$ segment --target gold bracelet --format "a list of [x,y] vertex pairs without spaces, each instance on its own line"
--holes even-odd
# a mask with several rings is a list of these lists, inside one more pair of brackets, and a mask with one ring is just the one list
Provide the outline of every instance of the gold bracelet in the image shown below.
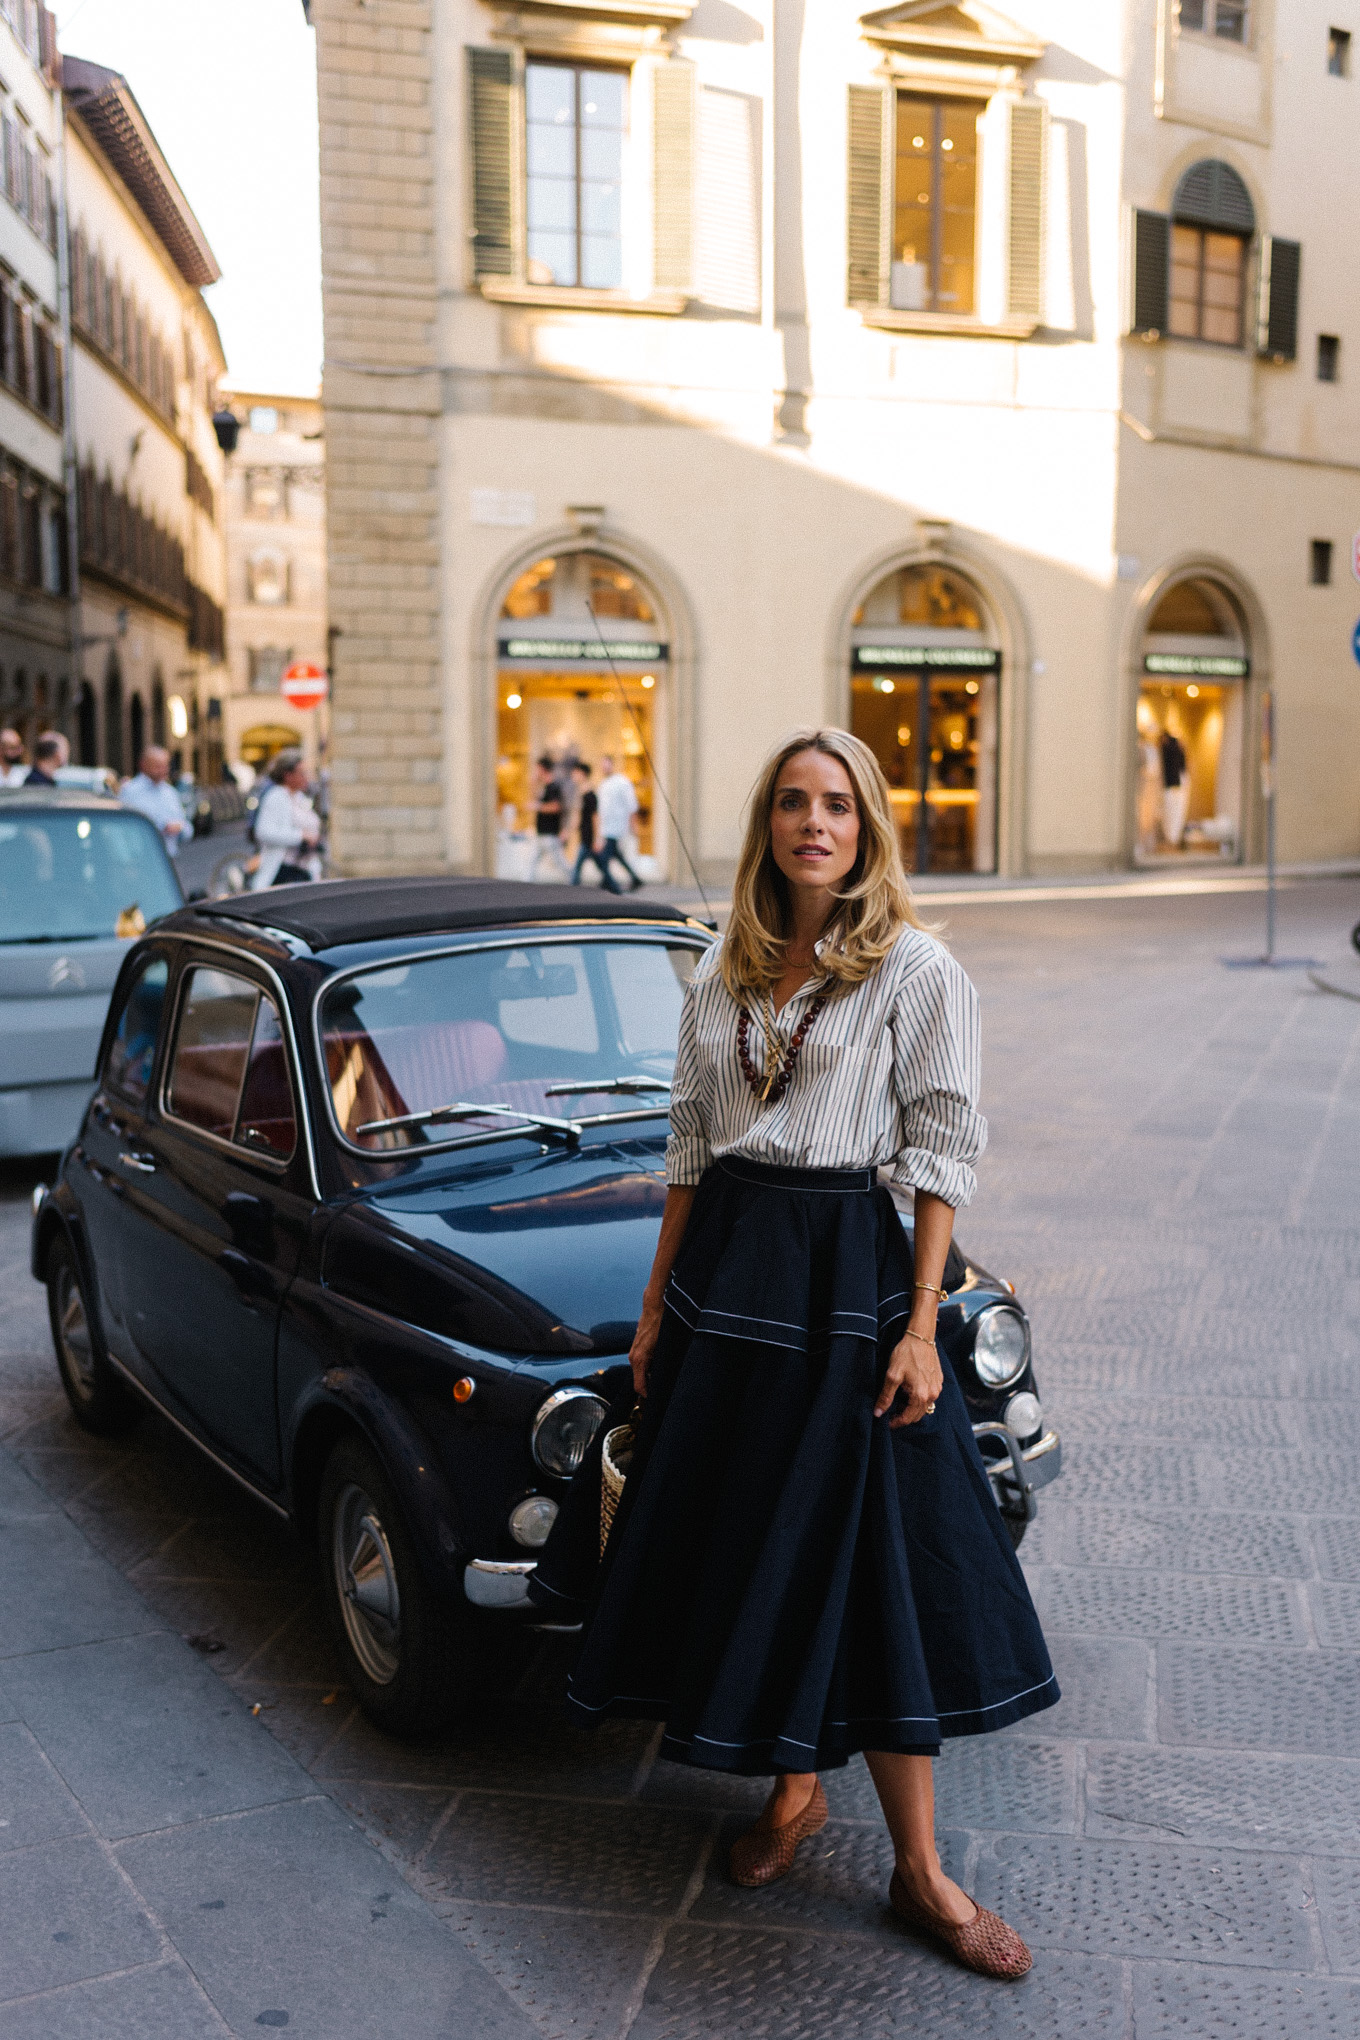
[[923,1335],[908,1328],[905,1331],[904,1336],[912,1338],[921,1343],[925,1343],[935,1350],[936,1342],[934,1339],[928,1339]]
[[948,1292],[944,1288],[925,1282],[914,1282],[914,1288],[928,1291],[934,1294],[943,1302],[948,1301]]

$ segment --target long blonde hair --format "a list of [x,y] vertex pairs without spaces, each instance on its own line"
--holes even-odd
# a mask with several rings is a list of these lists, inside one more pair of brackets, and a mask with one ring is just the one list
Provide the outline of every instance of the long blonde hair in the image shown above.
[[783,973],[791,918],[788,884],[775,863],[771,845],[771,818],[779,777],[790,759],[812,749],[842,764],[853,787],[860,825],[856,862],[836,895],[838,903],[820,959],[822,970],[838,987],[860,983],[877,968],[903,927],[921,928],[903,870],[887,782],[873,752],[859,739],[839,728],[797,728],[769,757],[750,795],[745,834],[734,883],[731,919],[721,949],[720,968],[733,998],[770,989]]

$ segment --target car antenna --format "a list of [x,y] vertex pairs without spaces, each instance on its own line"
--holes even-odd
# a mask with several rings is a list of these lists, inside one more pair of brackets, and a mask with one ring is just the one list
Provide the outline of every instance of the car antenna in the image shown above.
[[592,603],[588,599],[586,605],[622,703],[632,722],[655,785],[660,794],[700,894],[705,912],[705,924],[716,933],[718,924],[693,857],[649,748],[637,715],[627,695]]

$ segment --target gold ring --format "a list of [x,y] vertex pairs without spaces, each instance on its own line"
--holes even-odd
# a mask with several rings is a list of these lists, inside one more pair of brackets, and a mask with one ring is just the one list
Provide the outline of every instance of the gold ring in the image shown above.
[[925,1406],[924,1413],[928,1415],[934,1413],[937,1404],[933,1401],[929,1401]]

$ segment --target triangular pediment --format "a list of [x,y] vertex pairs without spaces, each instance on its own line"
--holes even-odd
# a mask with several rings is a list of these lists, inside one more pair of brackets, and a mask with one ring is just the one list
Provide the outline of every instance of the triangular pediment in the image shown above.
[[916,53],[963,62],[1029,64],[1043,56],[1046,44],[985,0],[981,0],[900,0],[901,4],[862,15],[861,30],[869,40]]

